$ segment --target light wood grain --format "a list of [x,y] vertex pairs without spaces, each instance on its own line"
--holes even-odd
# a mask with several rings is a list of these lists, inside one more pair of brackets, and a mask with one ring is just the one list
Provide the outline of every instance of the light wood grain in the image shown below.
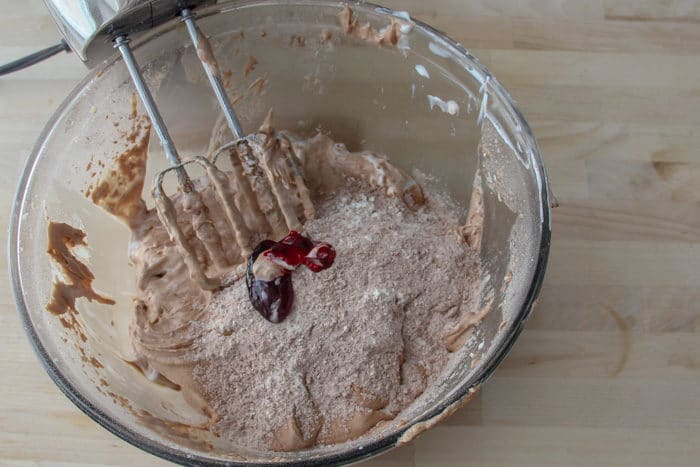
[[[536,132],[561,207],[554,214],[554,235],[550,265],[539,306],[510,355],[470,405],[408,447],[392,452],[368,464],[397,466],[510,465],[557,466],[569,465],[692,466],[700,459],[700,220],[700,6],[696,1],[676,0],[524,0],[520,1],[396,0],[387,4],[407,11],[445,31],[474,52],[512,92]],[[0,273],[0,465],[154,465],[167,464],[116,439],[77,410],[49,380],[28,345],[15,311],[3,254]],[[0,212],[4,212],[0,241],[7,243],[6,225],[14,189],[24,160],[49,115],[85,72],[72,56],[64,56],[0,80]],[[59,35],[39,0],[16,2],[1,0],[0,62],[58,41]]]

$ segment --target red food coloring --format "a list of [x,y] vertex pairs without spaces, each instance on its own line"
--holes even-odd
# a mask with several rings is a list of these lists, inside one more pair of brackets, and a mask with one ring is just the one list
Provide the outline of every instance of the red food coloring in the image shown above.
[[301,264],[305,265],[314,272],[318,272],[331,266],[335,258],[335,251],[332,246],[326,243],[316,243],[305,237],[296,231],[291,231],[287,236],[263,253],[268,258],[286,270],[292,270]]
[[[289,235],[278,242],[266,240],[257,245],[250,257],[247,264],[246,280],[250,301],[254,308],[266,319],[274,323],[279,323],[287,317],[291,310],[294,294],[291,279],[291,272],[303,264],[315,273],[331,267],[337,254],[330,244],[319,242],[315,242],[295,231],[290,231]],[[267,266],[268,273],[274,271],[273,277],[267,277],[263,279],[255,277],[255,266],[261,254],[265,261],[269,261],[273,264]]]
[[248,259],[246,275],[246,282],[249,298],[254,308],[267,320],[276,323],[283,321],[291,310],[294,295],[290,274],[282,275],[270,281],[266,281],[255,278],[253,271],[253,266],[259,255],[273,246],[276,242],[269,240],[265,240],[258,244]]
[[336,255],[335,249],[330,244],[320,243],[313,248],[304,258],[304,263],[308,268],[314,272],[318,272],[332,266]]
[[308,252],[314,247],[314,243],[309,238],[305,237],[298,232],[292,229],[288,235],[277,243],[284,245],[288,245],[297,249],[301,251]]

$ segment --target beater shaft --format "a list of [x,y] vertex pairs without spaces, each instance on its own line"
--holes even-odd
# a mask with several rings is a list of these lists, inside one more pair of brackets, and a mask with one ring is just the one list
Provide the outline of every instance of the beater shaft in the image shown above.
[[205,73],[209,80],[227,121],[228,125],[232,132],[235,139],[240,139],[245,136],[241,124],[236,116],[220,77],[218,66],[214,58],[211,53],[211,48],[208,40],[201,32],[195,23],[193,15],[189,9],[183,9],[181,15],[204,68]]
[[[120,51],[128,71],[145,108],[150,118],[151,123],[157,134],[167,158],[173,166],[181,164],[181,160],[171,137],[149,89],[144,80],[129,44],[129,39],[125,36],[118,36],[115,40],[115,47]],[[186,173],[180,169],[177,173],[181,186],[185,187],[189,187],[189,181]]]
[[172,165],[177,165],[181,163],[181,160],[166,126],[149,89],[145,83],[132,51],[128,44],[129,40],[126,36],[118,36],[115,41],[116,45],[122,56],[133,81],[137,91],[151,120],[151,122],[162,144],[165,153]]
[[[275,136],[270,128],[258,135],[245,136],[222,82],[220,71],[209,40],[199,29],[190,10],[182,9],[181,16],[225,118],[226,122],[234,137],[234,141],[223,145],[209,158],[195,157],[182,161],[131,50],[128,37],[124,35],[115,38],[115,46],[121,53],[130,75],[158,136],[171,166],[157,174],[152,192],[159,218],[189,271],[191,279],[204,290],[214,290],[231,285],[224,281],[225,274],[237,265],[235,257],[245,259],[251,253],[257,231],[266,231],[280,238],[291,230],[300,230],[302,225],[297,213],[297,203],[301,203],[306,219],[313,218],[314,209],[290,142],[283,136]],[[182,192],[178,195],[184,200],[180,209],[186,215],[179,219],[175,203],[165,192],[163,182],[165,173],[176,171]],[[205,203],[199,190],[207,188],[192,182],[184,167],[194,162],[205,170],[209,186],[215,195]],[[228,228],[219,232],[211,218],[212,210],[223,213]],[[217,157],[227,153],[232,169],[227,173],[216,167]],[[258,216],[263,220],[249,220]],[[244,216],[244,211],[255,215]]]

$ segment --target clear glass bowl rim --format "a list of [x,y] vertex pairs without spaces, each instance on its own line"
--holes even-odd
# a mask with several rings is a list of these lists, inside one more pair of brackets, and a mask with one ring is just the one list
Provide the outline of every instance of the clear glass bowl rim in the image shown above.
[[[490,360],[479,368],[470,387],[465,387],[437,405],[423,416],[391,434],[357,448],[352,448],[337,454],[316,457],[308,460],[293,460],[267,464],[263,463],[255,464],[261,466],[300,466],[341,465],[368,459],[395,447],[402,435],[414,425],[439,415],[449,407],[470,396],[473,388],[477,388],[486,381],[507,354],[524,327],[542,285],[548,260],[551,238],[551,215],[548,178],[537,143],[530,127],[510,95],[485,67],[461,45],[442,32],[418,20],[411,18],[419,29],[444,41],[488,78],[493,91],[504,103],[529,143],[533,162],[532,169],[539,180],[542,219],[539,251],[533,277],[521,308],[503,338],[497,345]],[[10,220],[9,243],[8,247],[10,276],[17,309],[24,329],[43,366],[53,381],[72,403],[104,428],[129,443],[145,451],[167,460],[183,465],[238,466],[251,465],[243,462],[218,460],[185,453],[152,440],[126,427],[95,406],[69,382],[50,358],[32,325],[21,285],[19,269],[19,237],[20,217],[24,206],[28,185],[44,143],[49,138],[66,111],[77,97],[82,89],[102,70],[122,59],[116,53],[112,58],[95,68],[75,87],[52,115],[39,136],[25,164],[14,199]],[[198,16],[207,16],[221,11],[255,5],[282,5],[290,3],[284,0],[245,0],[230,3],[226,2],[198,11]],[[390,14],[395,11],[369,2],[352,3],[353,8],[363,10],[381,10]],[[339,6],[338,2],[331,0],[302,0],[295,3],[301,6],[318,4],[326,6]],[[153,36],[170,30],[178,23],[175,19],[158,28],[153,34],[136,43],[140,45]]]

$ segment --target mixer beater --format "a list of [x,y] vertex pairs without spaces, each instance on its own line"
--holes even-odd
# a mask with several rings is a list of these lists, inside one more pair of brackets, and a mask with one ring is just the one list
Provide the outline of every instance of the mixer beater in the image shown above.
[[[215,290],[230,285],[261,239],[283,239],[292,231],[302,231],[302,222],[315,218],[315,210],[301,168],[309,168],[294,151],[292,141],[283,133],[275,132],[268,122],[255,134],[245,135],[221,80],[221,74],[209,40],[198,27],[193,11],[206,16],[207,11],[199,8],[215,5],[218,0],[44,0],[64,37],[61,44],[11,64],[8,69],[17,69],[69,48],[90,67],[112,57],[115,47],[120,53],[170,164],[169,168],[157,174],[151,191],[158,216],[187,268],[191,279],[204,290]],[[219,134],[211,141],[208,157],[197,156],[182,160],[129,45],[138,34],[179,18],[183,22],[221,109],[219,121],[230,129],[233,139],[225,144]],[[351,154],[342,145],[334,148],[328,162],[338,173],[366,180],[371,186],[386,188],[387,194],[399,196],[412,210],[425,202],[422,190],[415,180],[379,156],[369,153]],[[176,175],[178,192],[172,197],[165,193],[164,180],[171,171]],[[186,170],[197,167],[204,170],[204,177],[192,177]],[[225,171],[218,167],[218,161],[229,162]]]
[[[213,290],[229,285],[222,282],[222,274],[238,264],[229,264],[220,246],[232,240],[239,246],[241,258],[246,258],[252,251],[254,244],[253,226],[248,225],[240,210],[253,208],[263,213],[270,231],[277,235],[282,235],[291,230],[302,230],[293,200],[298,200],[303,207],[303,214],[306,219],[314,217],[314,209],[290,142],[282,134],[255,135],[245,136],[220,78],[220,72],[209,41],[199,28],[190,9],[185,8],[180,13],[228,125],[235,140],[222,146],[209,159],[199,156],[183,161],[179,155],[151,93],[144,80],[129,44],[128,35],[117,36],[113,46],[119,50],[171,166],[157,175],[152,192],[160,219],[187,265],[191,277],[202,289]],[[205,263],[212,264],[218,275],[207,275],[207,268],[180,227],[173,200],[164,192],[163,183],[165,175],[172,170],[177,174],[180,189],[188,199],[192,216],[190,220],[197,239],[203,246],[207,256]],[[209,210],[199,197],[192,181],[185,169],[191,163],[202,167],[234,235],[234,239],[221,239],[209,216]],[[228,173],[218,168],[216,163],[224,153],[233,169]],[[240,200],[236,206],[236,195]]]

